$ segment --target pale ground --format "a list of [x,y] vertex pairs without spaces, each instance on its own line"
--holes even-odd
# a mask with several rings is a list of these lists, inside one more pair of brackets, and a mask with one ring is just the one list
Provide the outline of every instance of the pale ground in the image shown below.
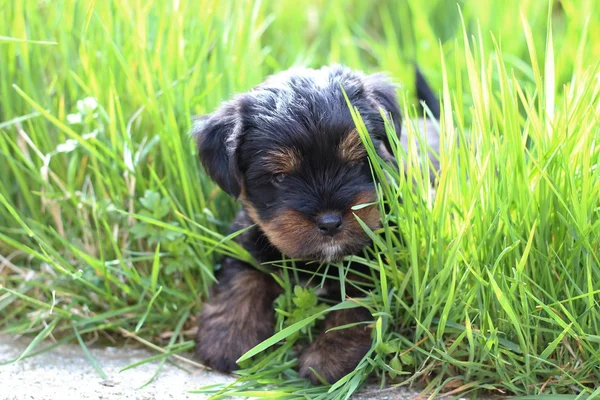
[[[118,372],[124,367],[134,362],[141,360],[155,354],[143,349],[107,347],[89,350],[108,376],[108,380],[102,379],[92,366],[79,346],[75,344],[61,346],[51,351],[9,365],[0,365],[0,399],[21,400],[25,399],[32,400],[44,399],[53,400],[100,399],[104,400],[123,399],[149,400],[176,399],[203,399],[207,396],[187,393],[206,385],[233,381],[232,377],[218,373],[202,371],[192,366],[184,366],[190,373],[167,363],[153,382],[140,389],[156,372],[157,363],[148,363],[123,372]],[[24,351],[31,339],[16,339],[13,337],[0,335],[0,363],[16,358]],[[367,388],[353,399],[413,399],[418,392],[407,390],[386,391],[378,393],[374,388]]]

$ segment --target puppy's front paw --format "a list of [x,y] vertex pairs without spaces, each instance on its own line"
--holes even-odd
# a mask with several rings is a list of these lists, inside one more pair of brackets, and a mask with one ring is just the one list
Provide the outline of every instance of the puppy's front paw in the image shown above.
[[[370,329],[361,324],[354,327],[322,333],[302,354],[299,361],[300,368],[299,372],[302,377],[309,380],[314,384],[319,384],[320,382],[314,371],[329,383],[334,383],[352,371],[369,350],[371,346]],[[366,309],[336,311],[329,316],[326,322],[326,330],[338,326],[366,320],[370,315]]]
[[221,284],[217,289],[216,295],[211,302],[205,304],[200,314],[196,353],[205,365],[222,372],[229,372],[237,369],[237,360],[246,352],[273,334],[274,326],[274,319],[272,303],[278,292],[273,281],[265,274],[252,270],[247,270],[238,273],[229,280]]
[[246,352],[272,334],[273,330],[272,320],[268,318],[261,320],[255,315],[244,315],[237,309],[227,310],[225,305],[213,304],[206,304],[200,316],[200,325],[197,337],[197,343],[196,354],[207,367],[223,372],[230,372],[237,369],[237,360]]
[[300,368],[299,372],[301,377],[309,380],[315,385],[320,383],[320,381],[312,370],[313,370],[327,382],[332,384],[354,370],[354,369],[370,348],[371,340],[363,341],[363,343],[353,342],[349,336],[343,340],[335,339],[331,339],[326,337],[319,337],[302,355],[299,360]]

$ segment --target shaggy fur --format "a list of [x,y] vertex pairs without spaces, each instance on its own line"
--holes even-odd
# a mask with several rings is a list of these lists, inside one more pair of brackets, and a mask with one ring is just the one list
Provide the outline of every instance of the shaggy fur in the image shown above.
[[[401,118],[394,85],[383,75],[366,75],[341,66],[334,66],[318,69],[292,69],[273,76],[249,92],[237,95],[211,114],[196,119],[194,129],[201,161],[209,176],[226,192],[242,201],[243,208],[232,227],[234,231],[257,224],[235,239],[261,263],[279,260],[284,256],[298,260],[299,269],[314,269],[321,262],[339,261],[345,256],[359,252],[370,240],[355,217],[374,230],[380,225],[379,212],[375,204],[353,209],[354,206],[374,203],[376,196],[366,151],[356,130],[343,91],[362,117],[376,149],[387,159],[392,154],[385,130],[386,121],[401,133]],[[208,366],[223,371],[236,369],[235,361],[246,351],[273,334],[273,301],[281,290],[272,278],[237,260],[226,258],[222,264],[217,287],[200,315],[197,353]],[[316,383],[312,368],[329,382],[334,382],[352,370],[371,347],[371,337],[368,324],[362,323],[351,328],[324,332],[305,350],[299,361],[300,374]],[[358,308],[331,313],[326,320],[326,328],[372,320],[367,309]],[[433,95],[428,87],[419,92]]]

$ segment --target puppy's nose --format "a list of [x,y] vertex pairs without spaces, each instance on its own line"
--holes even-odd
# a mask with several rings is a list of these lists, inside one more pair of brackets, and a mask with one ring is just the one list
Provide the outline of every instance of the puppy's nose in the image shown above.
[[343,223],[341,216],[334,213],[328,213],[320,216],[317,220],[317,226],[321,234],[325,236],[329,236],[333,237],[338,233],[342,231]]

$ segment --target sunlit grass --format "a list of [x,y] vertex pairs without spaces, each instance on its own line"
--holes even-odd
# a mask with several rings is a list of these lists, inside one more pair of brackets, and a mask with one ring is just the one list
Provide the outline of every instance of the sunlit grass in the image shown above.
[[[416,156],[418,126],[409,123],[406,131],[414,146],[396,153],[408,162],[397,171],[373,157],[373,171],[380,179],[381,207],[389,210],[372,248],[353,258],[372,267],[362,282],[347,282],[363,289],[364,296],[339,305],[315,303],[315,293],[293,288],[294,266],[285,263],[280,281],[287,291],[276,302],[278,333],[243,360],[238,383],[201,389],[222,398],[231,395],[289,398],[346,398],[363,384],[368,374],[383,385],[414,385],[428,393],[572,394],[584,397],[598,394],[600,351],[600,275],[599,92],[600,27],[594,23],[600,16],[593,1],[564,1],[550,10],[544,1],[461,2],[460,7],[445,1],[318,1],[302,3],[288,1],[54,2],[0,0],[0,267],[0,324],[4,332],[31,334],[32,344],[20,358],[44,351],[43,338],[53,337],[58,345],[69,341],[87,347],[93,341],[133,336],[157,351],[158,360],[193,349],[194,318],[214,279],[211,271],[223,253],[253,262],[248,253],[222,235],[238,206],[210,182],[200,170],[188,132],[191,115],[209,112],[235,92],[249,89],[270,73],[298,64],[312,66],[340,62],[369,72],[386,71],[405,85],[399,92],[406,116],[418,117],[412,96],[415,60],[442,98],[441,167],[435,198],[427,188],[428,166]],[[312,387],[297,377],[295,343],[308,341],[328,308],[350,306],[358,302],[372,311],[373,348],[354,372],[333,386]],[[325,265],[312,280],[317,286],[331,271]],[[347,280],[336,273],[328,279]]]

